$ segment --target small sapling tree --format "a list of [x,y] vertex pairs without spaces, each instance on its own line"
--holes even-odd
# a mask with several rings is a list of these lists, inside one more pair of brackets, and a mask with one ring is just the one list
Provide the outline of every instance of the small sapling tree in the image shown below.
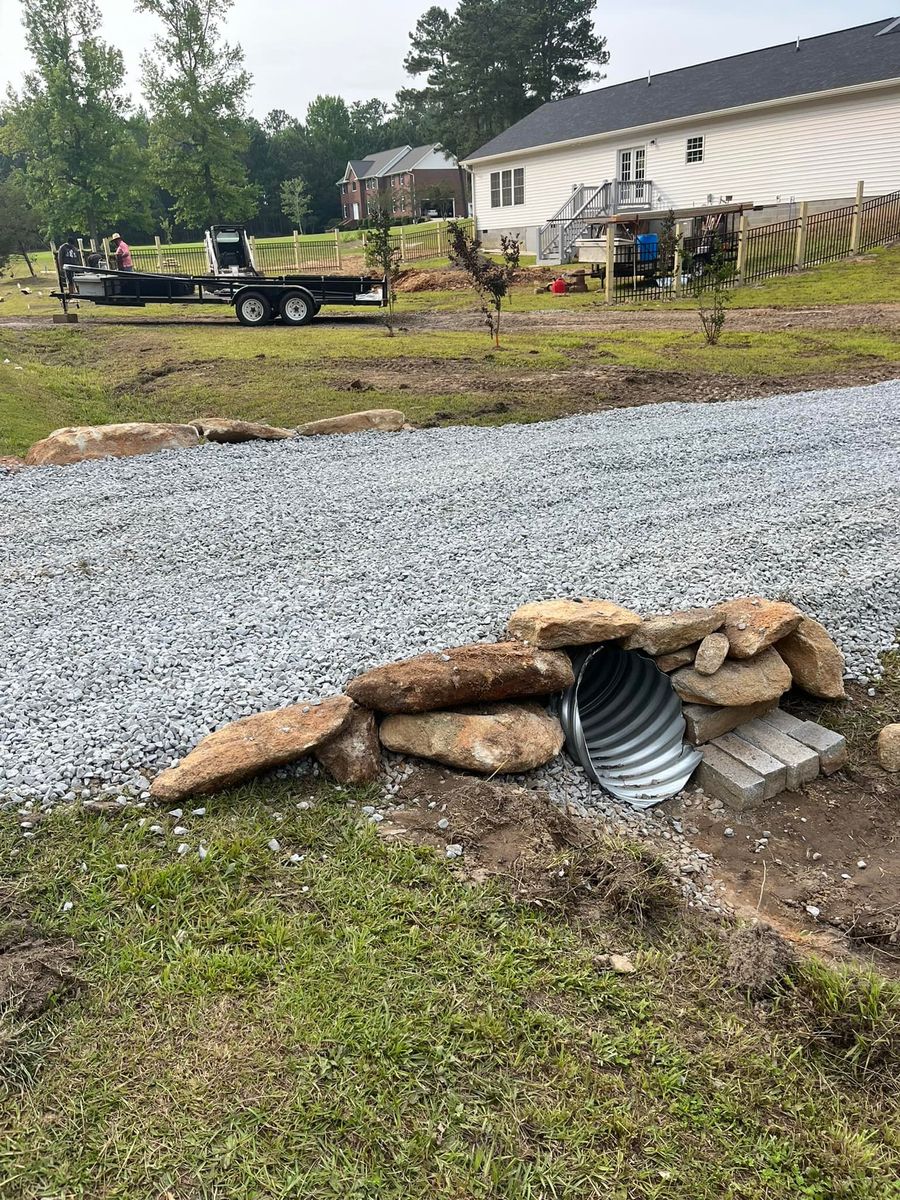
[[294,228],[303,233],[303,224],[311,210],[311,202],[305,182],[300,176],[282,181],[280,193],[282,212],[292,223]]
[[395,283],[400,273],[401,249],[395,236],[391,234],[392,218],[389,198],[386,203],[369,203],[369,227],[366,234],[365,251],[366,267],[386,277],[387,295],[387,303],[384,312],[385,327],[388,336],[394,336]]
[[502,260],[499,264],[482,253],[480,240],[468,235],[457,220],[448,223],[449,255],[451,262],[466,272],[479,298],[481,311],[496,347],[500,347],[500,322],[503,298],[508,294],[513,275],[519,263],[520,247],[518,239],[503,236],[500,249]]
[[727,319],[726,307],[729,299],[727,288],[733,274],[733,264],[722,252],[721,248],[716,245],[710,255],[702,261],[694,260],[690,268],[690,284],[692,293],[697,302],[700,320],[707,345],[716,345],[719,341]]

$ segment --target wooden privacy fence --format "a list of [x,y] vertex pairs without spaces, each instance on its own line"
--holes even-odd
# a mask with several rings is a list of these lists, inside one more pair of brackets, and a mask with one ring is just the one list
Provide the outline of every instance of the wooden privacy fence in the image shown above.
[[[447,257],[449,236],[446,222],[436,228],[402,227],[398,233],[391,236],[391,245],[401,251],[401,261],[405,263]],[[474,228],[474,220],[461,218],[457,223],[471,236]],[[369,233],[363,232],[364,245],[368,243]]]
[[677,298],[714,262],[721,266],[726,286],[738,286],[844,258],[900,238],[900,191],[865,201],[860,183],[854,204],[810,214],[808,202],[801,203],[795,218],[752,227],[745,212],[737,228],[714,229],[687,237],[685,228],[677,227],[675,245],[651,254],[645,245],[615,243],[614,226],[607,226],[606,261],[602,273],[608,302]]

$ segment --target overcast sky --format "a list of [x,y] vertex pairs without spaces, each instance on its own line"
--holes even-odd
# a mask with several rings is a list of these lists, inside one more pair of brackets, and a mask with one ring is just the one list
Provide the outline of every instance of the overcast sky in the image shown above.
[[[252,109],[260,117],[276,107],[302,117],[309,101],[319,93],[341,94],[349,101],[377,96],[389,101],[398,88],[408,82],[402,68],[410,28],[433,0],[236,0],[228,27],[229,39],[243,46],[247,65],[254,77]],[[607,38],[611,55],[606,81],[613,83],[732,54],[881,19],[900,13],[900,0],[783,0],[757,0],[740,6],[716,0],[652,0],[630,5],[600,2],[596,26]],[[133,97],[139,98],[139,56],[152,39],[155,21],[147,16],[134,14],[131,0],[98,0],[105,19],[105,34],[124,51]],[[19,0],[0,0],[0,83],[16,87],[29,62],[21,31]]]

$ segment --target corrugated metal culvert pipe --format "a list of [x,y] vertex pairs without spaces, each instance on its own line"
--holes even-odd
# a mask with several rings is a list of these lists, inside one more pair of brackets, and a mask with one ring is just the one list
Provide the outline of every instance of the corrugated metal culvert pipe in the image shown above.
[[583,767],[589,778],[615,797],[639,808],[647,808],[679,793],[702,758],[702,753],[684,744],[685,723],[681,701],[668,678],[651,659],[611,644],[582,650],[573,657],[575,684],[563,693],[558,709],[570,755]]

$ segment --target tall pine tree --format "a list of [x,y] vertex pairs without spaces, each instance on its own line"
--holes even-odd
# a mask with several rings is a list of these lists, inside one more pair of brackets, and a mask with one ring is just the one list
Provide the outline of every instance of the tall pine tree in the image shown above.
[[150,148],[156,182],[172,196],[175,221],[184,228],[197,229],[213,222],[251,220],[258,208],[258,189],[249,181],[243,157],[251,143],[244,109],[252,79],[243,67],[243,51],[222,41],[219,26],[233,6],[233,0],[137,0],[137,9],[157,16],[163,29],[154,42],[154,51],[142,59],[144,92],[152,117]]
[[410,36],[411,48],[403,64],[410,75],[425,77],[425,87],[402,89],[397,96],[399,113],[420,112],[428,134],[462,157],[543,103],[577,93],[585,83],[601,78],[600,69],[608,59],[604,39],[593,31],[594,0],[461,0],[454,14],[436,5],[425,11]]

